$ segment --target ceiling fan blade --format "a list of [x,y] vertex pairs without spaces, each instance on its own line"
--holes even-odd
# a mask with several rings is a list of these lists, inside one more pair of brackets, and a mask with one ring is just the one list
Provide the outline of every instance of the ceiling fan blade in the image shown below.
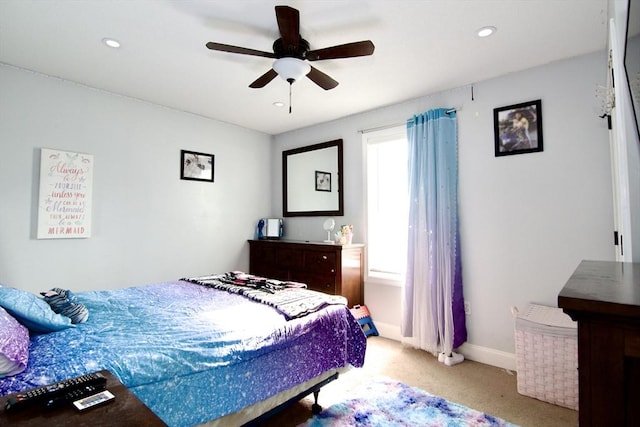
[[232,53],[243,54],[247,55],[260,56],[270,58],[276,58],[276,55],[274,53],[262,51],[241,47],[234,46],[220,43],[213,42],[209,42],[205,45],[208,49]]
[[307,75],[307,77],[319,86],[325,90],[329,90],[335,88],[339,83],[332,78],[326,74],[320,71],[312,66],[310,71]]
[[306,52],[307,53],[305,58],[310,61],[329,59],[347,58],[372,55],[375,48],[374,44],[369,40],[364,41],[349,43]]
[[268,71],[249,85],[250,88],[261,88],[265,86],[270,82],[278,75],[276,71],[272,69]]
[[299,10],[287,6],[275,6],[276,17],[283,44],[285,49],[288,53],[295,54],[297,53],[300,39],[299,26]]

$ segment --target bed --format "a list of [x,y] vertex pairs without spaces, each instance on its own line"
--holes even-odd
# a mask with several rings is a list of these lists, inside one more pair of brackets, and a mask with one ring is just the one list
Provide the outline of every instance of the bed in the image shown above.
[[109,370],[169,426],[192,426],[207,422],[211,425],[241,425],[268,411],[291,398],[314,390],[343,370],[363,365],[367,339],[360,326],[344,303],[335,297],[327,297],[326,303],[318,303],[324,294],[295,288],[296,300],[306,293],[317,299],[303,310],[267,301],[258,302],[262,294],[283,295],[277,290],[251,288],[249,294],[234,286],[225,289],[211,284],[218,281],[193,278],[114,290],[79,292],[72,296],[88,309],[88,321],[52,332],[30,334],[26,369],[21,373],[0,378],[0,396],[104,369]]

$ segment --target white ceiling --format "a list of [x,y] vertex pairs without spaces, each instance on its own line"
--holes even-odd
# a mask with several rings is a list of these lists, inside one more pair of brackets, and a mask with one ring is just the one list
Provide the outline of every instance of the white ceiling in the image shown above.
[[[54,76],[97,88],[250,128],[270,134],[276,134],[472,83],[565,58],[605,49],[607,36],[607,0],[362,0],[356,1],[262,0],[0,0],[0,62]],[[373,56],[313,62],[314,67],[328,74],[340,83],[336,89],[325,91],[306,78],[293,84],[293,112],[272,106],[275,101],[288,102],[288,83],[278,77],[262,89],[252,89],[247,86],[270,68],[272,59],[210,51],[204,46],[209,40],[268,52],[279,35],[274,10],[276,4],[285,4],[300,10],[301,34],[313,49],[370,39],[376,47]],[[486,25],[497,26],[497,34],[485,39],[476,38],[475,31]],[[110,49],[100,42],[105,37],[115,38],[123,44],[120,49]]]

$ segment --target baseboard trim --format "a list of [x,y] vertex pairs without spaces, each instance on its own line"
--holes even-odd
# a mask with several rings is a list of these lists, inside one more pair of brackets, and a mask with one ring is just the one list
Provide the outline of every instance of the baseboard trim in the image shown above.
[[516,371],[516,359],[515,354],[489,348],[468,343],[464,343],[458,349],[467,359],[494,366],[513,371]]
[[[516,371],[516,359],[515,354],[489,348],[468,343],[465,343],[457,349],[467,359],[509,370]],[[376,321],[374,321],[380,336],[397,341],[402,341],[402,338],[399,326]]]
[[390,324],[382,323],[374,319],[374,323],[380,335],[380,336],[397,341],[402,341],[401,336],[400,327],[395,325]]

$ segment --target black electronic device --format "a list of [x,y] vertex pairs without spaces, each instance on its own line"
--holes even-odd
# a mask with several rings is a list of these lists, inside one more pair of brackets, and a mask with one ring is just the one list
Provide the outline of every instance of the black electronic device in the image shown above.
[[53,410],[63,406],[71,402],[91,396],[103,391],[105,388],[104,384],[99,384],[97,385],[88,385],[75,389],[64,394],[52,398],[45,402],[44,406],[44,410]]
[[97,372],[68,379],[22,392],[7,399],[5,406],[6,412],[12,412],[34,407],[42,409],[53,409],[60,406],[64,403],[73,401],[89,395],[94,394],[106,388],[107,378],[100,373]]

